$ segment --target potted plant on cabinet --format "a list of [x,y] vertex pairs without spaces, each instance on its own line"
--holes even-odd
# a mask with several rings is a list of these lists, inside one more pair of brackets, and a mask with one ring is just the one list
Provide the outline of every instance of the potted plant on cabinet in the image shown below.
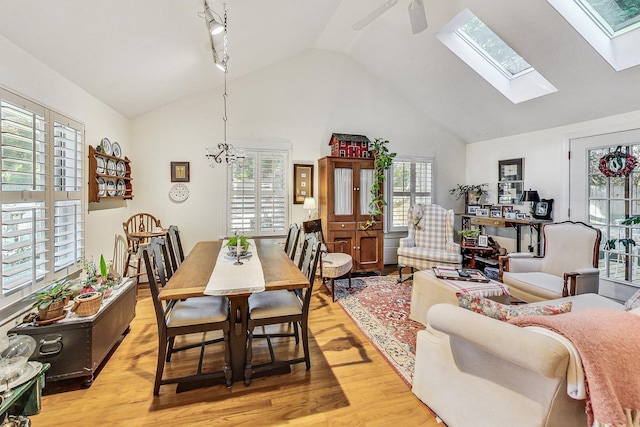
[[392,166],[393,159],[397,153],[390,153],[387,145],[389,141],[377,137],[370,145],[370,149],[374,154],[374,173],[373,182],[369,191],[373,197],[369,205],[369,211],[370,219],[360,227],[365,230],[377,223],[376,217],[382,214],[383,207],[387,205],[382,192],[385,176],[385,171],[390,170]]
[[41,321],[51,320],[59,317],[64,314],[64,306],[67,304],[72,292],[69,288],[70,283],[67,277],[58,281],[53,282],[52,285],[43,290],[36,295],[36,300],[33,306],[38,309],[39,319]]

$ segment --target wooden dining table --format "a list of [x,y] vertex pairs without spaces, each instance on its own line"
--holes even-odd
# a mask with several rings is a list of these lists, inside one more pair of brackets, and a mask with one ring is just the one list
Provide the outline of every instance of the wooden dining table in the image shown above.
[[[205,296],[204,292],[215,266],[223,241],[202,241],[197,243],[171,278],[160,292],[159,296],[161,300],[177,300]],[[287,255],[275,239],[254,239],[257,252],[262,267],[265,283],[265,292],[276,290],[291,290],[309,288],[309,282],[305,276]],[[230,342],[232,377],[233,381],[243,381],[246,355],[248,316],[248,299],[251,293],[229,293],[230,309],[229,317],[230,329]],[[177,391],[181,391],[203,385],[184,384],[179,384]],[[290,372],[289,365],[265,373],[279,373]]]

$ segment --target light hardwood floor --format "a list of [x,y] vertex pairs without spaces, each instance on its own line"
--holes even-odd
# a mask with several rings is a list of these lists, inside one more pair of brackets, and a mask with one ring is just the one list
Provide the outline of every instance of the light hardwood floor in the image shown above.
[[[312,366],[307,372],[303,363],[293,366],[292,373],[255,379],[249,387],[237,382],[229,391],[223,384],[176,394],[174,385],[162,386],[158,397],[152,396],[157,349],[157,328],[148,289],[141,289],[136,315],[129,332],[110,357],[90,388],[82,390],[77,382],[64,383],[62,388],[51,382],[49,387],[68,391],[44,395],[42,402],[42,412],[31,417],[33,427],[74,426],[197,426],[201,425],[246,426],[302,425],[309,426],[387,426],[397,421],[405,425],[440,426],[426,406],[418,400],[337,303],[332,303],[326,287],[315,286],[310,315],[311,338],[310,343]],[[175,354],[164,376],[196,367],[198,354],[196,350]],[[220,345],[207,347],[206,360],[220,359]],[[255,359],[265,358],[266,351],[255,351]],[[206,364],[205,369],[220,369],[220,364]]]

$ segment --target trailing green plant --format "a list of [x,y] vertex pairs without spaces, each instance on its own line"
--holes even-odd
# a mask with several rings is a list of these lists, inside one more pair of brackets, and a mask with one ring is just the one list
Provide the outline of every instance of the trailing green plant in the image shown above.
[[36,299],[32,307],[37,307],[40,309],[45,310],[53,303],[64,301],[68,297],[72,295],[73,291],[69,289],[70,284],[68,277],[55,281],[48,287],[36,294]]
[[489,186],[488,182],[483,184],[473,185],[463,185],[457,184],[455,188],[449,190],[450,194],[455,195],[457,200],[461,199],[470,193],[477,193],[480,197],[484,195],[488,194],[488,191],[484,188]]
[[480,229],[463,229],[457,232],[459,233],[457,234],[464,238],[471,238],[478,237],[480,233]]
[[370,148],[375,152],[374,159],[374,178],[370,190],[369,190],[373,198],[369,205],[369,211],[370,219],[360,227],[364,230],[377,223],[376,217],[382,214],[382,210],[387,204],[384,199],[382,189],[384,184],[385,172],[391,169],[393,161],[397,154],[390,152],[387,146],[389,141],[381,138],[377,138],[370,144]]

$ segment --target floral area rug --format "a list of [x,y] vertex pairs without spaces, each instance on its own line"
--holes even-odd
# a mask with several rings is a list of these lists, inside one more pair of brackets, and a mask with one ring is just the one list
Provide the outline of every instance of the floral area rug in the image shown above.
[[411,281],[397,284],[397,276],[371,276],[367,277],[352,278],[352,285],[349,289],[347,279],[336,281],[336,298],[338,302],[375,347],[381,353],[410,388],[412,384],[415,360],[416,333],[426,328],[420,323],[409,319],[411,291]]

